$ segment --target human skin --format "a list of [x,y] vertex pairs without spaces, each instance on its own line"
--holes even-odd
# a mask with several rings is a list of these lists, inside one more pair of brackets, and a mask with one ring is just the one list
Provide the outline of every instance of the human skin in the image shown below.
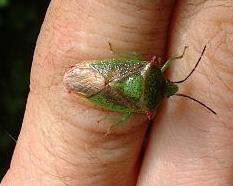
[[[49,186],[77,185],[84,186],[129,186],[133,185],[142,186],[196,186],[231,186],[233,181],[233,137],[232,123],[233,103],[233,2],[212,0],[206,1],[177,1],[129,0],[116,1],[98,0],[89,1],[81,0],[52,0],[45,19],[36,47],[31,74],[30,90],[22,128],[12,160],[10,167],[0,186],[38,186],[42,185]],[[151,129],[147,145],[143,144],[147,124],[145,116],[138,114],[133,115],[129,121],[113,129],[109,135],[105,135],[106,131],[114,122],[108,119],[101,120],[105,115],[118,116],[120,114],[107,111],[82,103],[78,97],[71,96],[64,88],[62,81],[64,73],[72,65],[78,63],[82,60],[97,59],[117,57],[110,53],[107,42],[111,42],[114,49],[136,51],[149,56],[157,55],[170,57],[179,55],[187,44],[188,49],[183,59],[172,65],[168,74],[169,79],[176,81],[185,77],[192,69],[201,53],[203,46],[207,45],[206,51],[200,64],[192,76],[184,83],[180,85],[180,92],[197,98],[215,110],[217,115],[212,114],[198,104],[181,97],[173,97],[164,100],[159,108]]]

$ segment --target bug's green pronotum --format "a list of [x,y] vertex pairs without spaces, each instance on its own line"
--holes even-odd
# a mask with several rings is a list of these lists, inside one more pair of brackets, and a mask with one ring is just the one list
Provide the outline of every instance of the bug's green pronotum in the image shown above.
[[64,86],[72,93],[83,96],[95,104],[107,110],[119,112],[123,113],[122,117],[118,118],[117,123],[121,123],[127,120],[132,113],[145,113],[149,119],[152,119],[153,113],[161,102],[163,98],[173,96],[180,96],[188,98],[200,104],[213,113],[216,114],[212,109],[196,99],[184,94],[178,93],[178,88],[177,84],[184,82],[189,78],[196,68],[201,60],[207,46],[205,46],[195,66],[192,70],[183,80],[179,81],[173,82],[165,78],[164,73],[169,66],[174,60],[182,58],[184,55],[187,47],[184,48],[182,55],[169,59],[162,65],[158,63],[157,57],[153,57],[151,61],[141,60],[139,56],[135,53],[129,58],[118,58],[98,60],[82,61],[74,66],[64,74]]

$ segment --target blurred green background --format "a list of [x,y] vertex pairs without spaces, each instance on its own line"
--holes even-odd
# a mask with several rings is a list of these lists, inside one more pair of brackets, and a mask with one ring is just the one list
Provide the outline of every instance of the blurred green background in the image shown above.
[[30,69],[36,40],[50,0],[0,0],[0,74],[0,85],[1,89],[0,94],[1,98],[0,99],[0,181],[6,172],[9,166],[15,143],[9,136],[6,131],[8,131],[13,137],[17,139],[23,118],[27,96],[29,89],[29,81]]

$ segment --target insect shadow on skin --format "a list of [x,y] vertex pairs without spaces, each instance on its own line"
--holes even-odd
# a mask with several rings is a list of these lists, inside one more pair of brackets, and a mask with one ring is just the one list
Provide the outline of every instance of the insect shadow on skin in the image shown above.
[[188,95],[177,93],[179,89],[177,84],[182,83],[190,77],[197,67],[201,60],[207,46],[204,47],[200,56],[196,64],[189,74],[182,80],[173,82],[165,78],[164,73],[166,69],[176,60],[184,57],[187,47],[186,45],[181,55],[169,59],[163,64],[161,64],[159,58],[154,56],[150,61],[142,60],[140,54],[136,52],[126,51],[116,51],[112,49],[111,43],[109,43],[110,51],[115,54],[129,57],[125,57],[97,60],[82,61],[75,65],[65,73],[63,81],[65,86],[69,93],[70,93],[84,97],[96,105],[106,110],[118,112],[123,114],[115,120],[113,125],[110,127],[109,131],[114,127],[127,121],[133,113],[143,113],[147,116],[148,120],[153,120],[153,114],[163,99],[163,98],[173,96],[179,96],[187,98],[200,104],[214,114],[217,113],[200,101]]

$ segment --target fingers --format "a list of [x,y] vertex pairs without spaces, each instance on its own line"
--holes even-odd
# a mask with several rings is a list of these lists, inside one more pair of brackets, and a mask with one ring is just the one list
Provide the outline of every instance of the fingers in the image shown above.
[[78,97],[70,95],[63,85],[63,76],[69,68],[83,60],[101,59],[115,56],[109,51],[108,42],[111,42],[113,48],[117,50],[128,50],[140,52],[144,54],[156,54],[160,56],[165,47],[168,25],[171,9],[173,4],[169,2],[163,4],[156,1],[79,1],[71,0],[67,1],[53,0],[50,6],[38,40],[32,67],[30,89],[25,116],[22,129],[14,155],[11,167],[3,182],[7,184],[14,182],[15,185],[99,185],[134,185],[137,178],[140,151],[146,126],[144,116],[135,114],[125,124],[118,127],[106,136],[106,131],[114,122],[109,119],[100,120],[106,117],[116,117],[120,114],[109,112],[92,105],[85,103]]
[[198,104],[183,98],[176,97],[172,97],[168,99],[159,112],[159,116],[155,122],[145,159],[139,177],[138,185],[158,185],[162,186],[169,185],[231,185],[232,169],[233,162],[230,154],[233,154],[232,141],[232,113],[233,103],[231,86],[233,82],[232,73],[233,75],[232,41],[233,38],[229,31],[233,28],[232,20],[233,12],[231,1],[206,1],[200,4],[196,4],[196,1],[181,1],[177,5],[173,19],[170,42],[169,52],[169,56],[173,56],[180,53],[185,45],[189,47],[183,59],[175,63],[170,72],[170,78],[174,81],[184,78],[194,66],[198,59],[205,44],[206,46],[206,51],[198,67],[189,79],[184,83],[179,85],[180,89],[179,92],[197,98],[209,106],[217,112],[217,117]]

